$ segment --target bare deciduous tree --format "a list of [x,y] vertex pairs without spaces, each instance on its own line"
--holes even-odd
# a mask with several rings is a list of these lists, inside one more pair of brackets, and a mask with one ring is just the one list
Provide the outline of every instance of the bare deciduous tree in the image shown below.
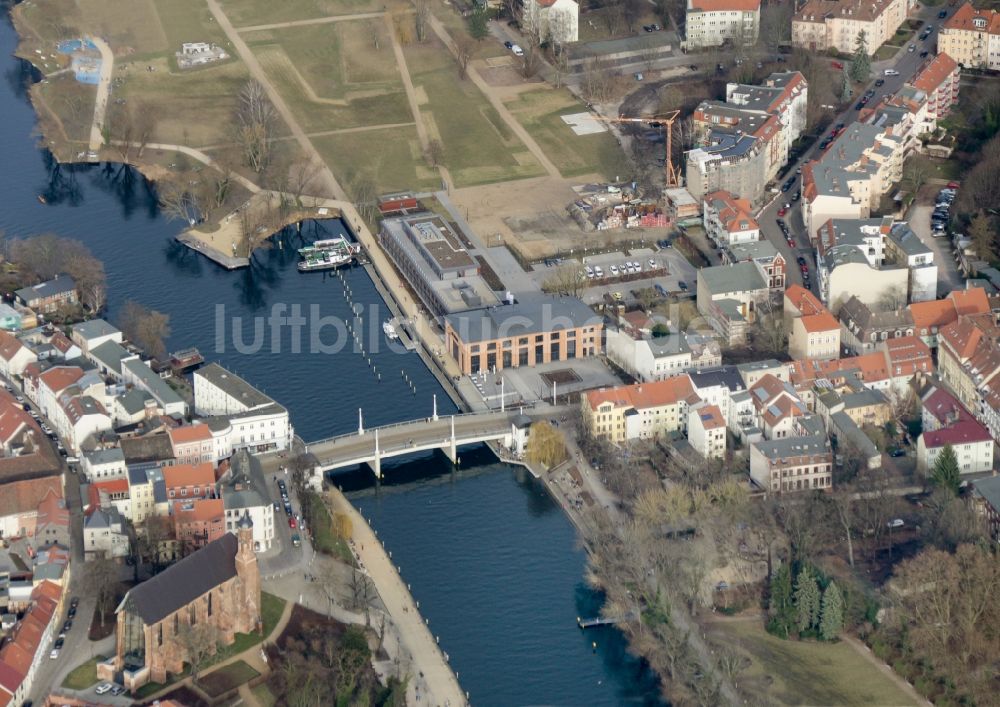
[[241,147],[245,164],[258,173],[262,172],[267,165],[270,157],[272,135],[277,117],[276,112],[262,84],[254,79],[250,79],[243,87],[238,95],[235,119],[238,143]]
[[166,348],[165,341],[170,335],[169,315],[147,308],[139,303],[128,299],[123,305],[118,318],[119,327],[128,339],[140,347],[149,355],[161,361],[166,359]]

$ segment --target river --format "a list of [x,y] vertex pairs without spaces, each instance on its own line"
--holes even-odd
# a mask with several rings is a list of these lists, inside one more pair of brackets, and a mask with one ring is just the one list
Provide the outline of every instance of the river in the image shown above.
[[[17,39],[5,13],[0,25],[0,60],[5,81],[0,84],[1,228],[8,239],[47,232],[82,240],[105,265],[109,284],[109,319],[129,298],[171,315],[170,349],[197,345],[205,355],[240,374],[288,407],[297,433],[308,440],[355,429],[361,407],[366,426],[431,414],[435,392],[441,414],[455,409],[417,355],[385,350],[379,323],[388,316],[371,280],[360,267],[344,271],[345,283],[330,275],[297,273],[294,247],[299,240],[340,232],[339,222],[306,223],[301,234],[290,231],[277,240],[282,246],[257,254],[253,268],[229,273],[172,240],[182,226],[160,216],[153,193],[139,175],[118,165],[58,166],[36,143],[34,114],[25,96],[31,68],[12,56]],[[565,705],[657,704],[657,682],[640,663],[625,653],[621,635],[609,628],[583,633],[574,625],[577,615],[594,615],[601,601],[583,582],[585,560],[569,521],[539,484],[519,470],[498,463],[485,448],[462,449],[462,470],[454,474],[440,455],[428,455],[383,466],[389,480],[376,495],[365,469],[337,477],[386,542],[473,702],[482,705],[560,704]],[[255,354],[240,353],[252,339],[253,317],[266,317],[281,306],[307,313],[314,304],[321,315],[351,320],[346,288],[374,333],[364,356],[348,348],[333,355],[310,352],[311,329],[299,342],[286,326]],[[319,334],[324,345],[337,339],[335,327]],[[232,333],[234,320],[242,336]]]

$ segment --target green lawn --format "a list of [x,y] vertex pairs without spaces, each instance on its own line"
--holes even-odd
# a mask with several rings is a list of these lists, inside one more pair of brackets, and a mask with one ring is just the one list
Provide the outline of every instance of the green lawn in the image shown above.
[[610,180],[630,173],[630,168],[623,152],[611,132],[596,133],[591,135],[576,135],[568,124],[561,119],[563,115],[586,112],[586,108],[565,89],[546,89],[524,92],[506,105],[565,177],[570,177],[596,173]]
[[332,517],[319,495],[311,492],[307,497],[307,502],[310,506],[310,510],[306,515],[311,518],[313,538],[313,544],[316,551],[335,557],[348,564],[354,564],[354,558],[345,540],[339,536],[334,527]]
[[882,61],[891,59],[895,56],[899,49],[899,46],[892,46],[888,44],[884,44],[875,52],[874,61]]
[[458,81],[454,67],[448,67],[412,76],[414,83],[426,93],[429,102],[421,108],[431,136],[439,139],[444,147],[444,160],[457,186],[467,186],[543,175],[543,169],[521,142],[513,134],[484,96],[470,81]]
[[235,689],[260,675],[255,669],[243,661],[239,660],[198,678],[198,687],[204,691],[210,698],[215,698]]
[[84,663],[73,669],[67,676],[62,683],[62,687],[73,690],[85,690],[97,682],[96,665],[105,658],[99,656]]
[[282,598],[263,591],[261,594],[261,618],[263,626],[263,635],[265,638],[271,634],[281,617],[287,602]]
[[946,159],[934,158],[914,153],[907,160],[904,170],[904,176],[910,168],[920,168],[928,179],[936,179],[957,180],[963,177],[963,166],[955,159]]
[[786,641],[766,633],[757,621],[740,621],[714,625],[713,632],[720,642],[735,648],[749,657],[753,663],[744,676],[749,680],[763,679],[768,681],[767,693],[769,701],[778,704],[845,705],[909,705],[913,702],[886,676],[846,644]]
[[[308,133],[371,125],[409,122],[413,120],[403,91],[381,92],[370,95],[360,94],[345,104],[336,104],[317,102],[310,97],[302,83],[304,79],[280,45],[273,44],[254,47],[254,52],[275,86],[279,90],[300,124]],[[316,93],[317,97],[324,98],[320,93]]]
[[273,707],[276,703],[276,699],[266,684],[261,684],[251,689],[252,693],[258,702],[263,707]]
[[415,126],[407,126],[360,132],[312,137],[312,141],[339,180],[351,192],[352,183],[361,166],[369,171],[377,184],[379,193],[407,190],[420,191],[439,188],[441,183],[437,171],[428,167],[422,156]]

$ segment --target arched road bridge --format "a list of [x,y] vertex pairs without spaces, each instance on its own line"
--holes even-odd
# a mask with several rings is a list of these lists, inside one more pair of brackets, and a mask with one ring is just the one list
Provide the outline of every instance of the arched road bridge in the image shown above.
[[519,411],[470,413],[444,416],[434,416],[411,421],[364,429],[359,420],[359,431],[306,444],[308,450],[318,461],[316,469],[323,472],[366,463],[372,468],[377,478],[382,479],[381,464],[384,459],[426,450],[441,449],[453,463],[457,462],[457,450],[460,446],[491,441],[502,441],[508,447],[516,445],[521,430],[532,420]]

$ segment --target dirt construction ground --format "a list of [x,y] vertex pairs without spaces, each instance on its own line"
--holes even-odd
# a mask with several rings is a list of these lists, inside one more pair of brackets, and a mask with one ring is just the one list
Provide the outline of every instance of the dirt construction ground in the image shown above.
[[[451,192],[450,199],[484,242],[499,234],[505,242],[514,244],[526,258],[533,260],[573,249],[607,247],[615,243],[643,237],[648,241],[663,237],[666,229],[644,229],[635,232],[622,229],[585,233],[566,211],[566,206],[578,198],[569,181],[547,177],[457,189]],[[592,180],[585,178],[576,181],[582,185]],[[600,180],[595,174],[594,181]]]

